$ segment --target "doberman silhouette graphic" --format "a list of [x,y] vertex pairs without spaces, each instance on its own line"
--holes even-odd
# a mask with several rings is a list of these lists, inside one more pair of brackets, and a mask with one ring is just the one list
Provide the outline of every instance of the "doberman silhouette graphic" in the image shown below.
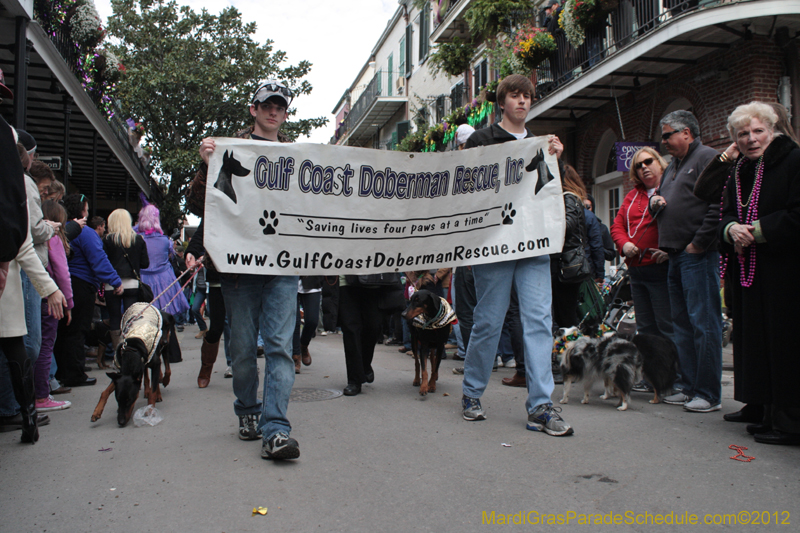
[[223,162],[219,172],[218,178],[214,186],[230,198],[235,203],[237,203],[236,193],[233,188],[231,179],[232,175],[241,176],[249,176],[250,170],[244,168],[239,161],[235,159],[232,150],[229,154],[227,149],[223,155]]
[[548,166],[544,159],[543,149],[540,149],[537,154],[525,168],[526,172],[532,172],[537,169],[538,178],[535,190],[535,195],[548,183],[555,179],[550,171]]

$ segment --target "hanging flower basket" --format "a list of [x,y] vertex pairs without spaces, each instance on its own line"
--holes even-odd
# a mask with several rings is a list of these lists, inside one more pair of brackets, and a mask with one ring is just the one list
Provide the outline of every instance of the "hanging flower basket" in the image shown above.
[[102,27],[101,19],[93,3],[86,2],[76,7],[69,19],[70,35],[73,41],[84,49],[93,49],[102,41],[105,35],[105,31]]
[[533,70],[542,62],[548,58],[557,49],[557,45],[552,35],[544,29],[527,24],[518,30],[515,36],[514,53],[517,57],[528,69]]
[[498,79],[488,83],[485,87],[483,93],[483,99],[488,102],[492,102],[492,103],[496,102],[496,93],[499,83]]
[[107,83],[116,83],[125,71],[125,68],[114,53],[107,49],[104,49],[99,51],[98,61],[96,63],[101,76]]
[[565,11],[570,11],[575,22],[584,32],[588,29],[592,28],[604,22],[607,17],[607,12],[603,10],[600,6],[599,0],[569,0],[565,6]]

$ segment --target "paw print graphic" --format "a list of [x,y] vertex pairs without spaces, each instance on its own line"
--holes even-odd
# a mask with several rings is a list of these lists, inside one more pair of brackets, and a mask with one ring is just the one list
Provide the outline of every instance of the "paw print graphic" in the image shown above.
[[276,234],[276,229],[274,228],[278,225],[279,221],[276,217],[276,212],[264,210],[263,213],[263,217],[259,219],[259,223],[263,228],[263,234],[268,235],[272,235]]
[[516,214],[516,210],[514,210],[511,201],[510,203],[504,205],[504,209],[501,213],[503,220],[503,225],[509,225],[514,223],[513,218]]

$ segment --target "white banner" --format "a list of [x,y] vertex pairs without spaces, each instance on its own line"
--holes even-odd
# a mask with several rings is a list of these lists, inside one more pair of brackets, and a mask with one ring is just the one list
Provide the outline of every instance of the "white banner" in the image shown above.
[[547,153],[547,137],[539,137],[496,145],[443,153],[411,153],[315,144],[285,144],[218,137],[209,165],[205,211],[205,247],[220,272],[290,275],[373,273],[416,270],[506,261],[562,251],[564,232],[564,208],[557,161]]

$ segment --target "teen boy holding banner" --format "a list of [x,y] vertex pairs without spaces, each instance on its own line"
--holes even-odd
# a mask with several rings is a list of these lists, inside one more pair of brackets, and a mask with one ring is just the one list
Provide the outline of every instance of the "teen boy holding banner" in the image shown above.
[[[470,421],[482,420],[486,418],[480,399],[488,384],[513,285],[517,291],[524,335],[524,355],[528,397],[526,403],[528,415],[527,429],[555,436],[571,435],[574,429],[559,416],[559,409],[552,406],[551,396],[554,386],[551,364],[552,338],[550,260],[548,255],[473,266],[477,301],[474,311],[474,324],[465,358],[462,405],[464,419]],[[502,80],[497,89],[497,101],[503,113],[502,120],[471,135],[465,147],[487,146],[532,137],[524,125],[531,105],[534,88],[530,80],[520,75],[510,75]],[[564,146],[554,135],[550,142],[549,152],[559,158]]]
[[[240,419],[239,436],[243,440],[263,439],[261,457],[267,459],[296,459],[300,454],[298,442],[289,436],[291,429],[286,413],[296,371],[292,357],[292,339],[295,326],[298,276],[253,275],[249,274],[227,275],[221,277],[222,292],[231,329],[231,364],[233,376],[234,410]],[[239,137],[263,141],[286,142],[278,130],[288,117],[288,108],[293,98],[293,92],[282,83],[275,80],[267,80],[255,92],[250,105],[250,112],[254,119],[254,127]],[[265,370],[263,402],[258,400],[257,340],[260,328],[264,339]],[[207,169],[210,156],[217,146],[212,138],[202,140],[199,151]],[[193,254],[186,254],[186,266],[192,268],[197,262]]]

